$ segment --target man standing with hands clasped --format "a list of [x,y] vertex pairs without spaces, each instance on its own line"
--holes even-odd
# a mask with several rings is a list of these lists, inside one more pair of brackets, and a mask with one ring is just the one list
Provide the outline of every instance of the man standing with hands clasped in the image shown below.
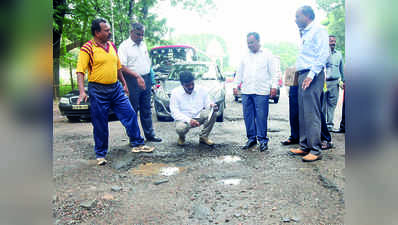
[[[161,138],[155,136],[152,120],[151,101],[151,92],[152,80],[150,75],[151,63],[146,45],[143,41],[144,31],[144,26],[139,23],[133,23],[129,38],[122,42],[119,47],[119,55],[123,73],[130,93],[129,99],[134,109],[137,113],[140,112],[140,121],[146,140],[152,142],[162,142]],[[144,86],[143,90],[138,86]]]
[[234,82],[235,87],[233,90],[235,95],[239,94],[237,88],[241,83],[242,102],[243,108],[243,113],[246,130],[247,142],[242,149],[246,150],[256,145],[258,140],[260,144],[259,151],[264,151],[268,149],[267,122],[269,107],[269,97],[276,95],[277,80],[278,80],[276,69],[274,56],[268,51],[261,49],[260,42],[260,38],[259,34],[255,32],[252,32],[247,35],[247,43],[249,50],[242,60]]
[[299,119],[300,149],[291,149],[289,154],[296,155],[300,155],[305,156],[301,159],[305,162],[313,162],[322,158],[321,151],[321,95],[323,90],[325,77],[324,69],[329,55],[328,36],[326,29],[314,23],[315,14],[310,6],[303,6],[296,11],[296,23],[299,29],[301,38],[301,47],[296,62],[296,72],[298,76]]

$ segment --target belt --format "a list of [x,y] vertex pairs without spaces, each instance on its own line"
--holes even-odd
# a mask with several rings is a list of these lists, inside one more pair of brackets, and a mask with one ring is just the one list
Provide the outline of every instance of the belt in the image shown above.
[[296,71],[296,74],[299,75],[306,73],[307,73],[311,70],[309,69],[303,69],[305,70]]
[[340,79],[338,78],[326,78],[326,81],[334,81]]

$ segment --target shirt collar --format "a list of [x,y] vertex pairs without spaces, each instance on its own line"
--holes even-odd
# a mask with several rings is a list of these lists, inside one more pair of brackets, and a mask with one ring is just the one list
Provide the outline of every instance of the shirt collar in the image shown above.
[[131,35],[129,38],[130,43],[131,41],[132,46],[135,46],[140,47],[142,45],[143,41],[141,41],[140,45],[138,45],[131,39]]
[[304,29],[300,30],[300,33],[303,34],[309,31],[309,29],[310,31],[313,26],[314,22],[313,21],[309,23]]
[[262,48],[260,47],[258,51],[255,53],[253,53],[250,49],[248,50],[249,54],[251,54],[255,55],[263,52]]

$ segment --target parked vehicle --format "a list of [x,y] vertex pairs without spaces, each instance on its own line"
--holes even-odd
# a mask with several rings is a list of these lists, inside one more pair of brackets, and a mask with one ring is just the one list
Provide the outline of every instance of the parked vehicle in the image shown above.
[[152,68],[156,74],[169,74],[173,64],[178,63],[189,61],[193,61],[197,60],[196,51],[192,46],[186,45],[168,45],[166,46],[162,46],[156,47],[151,49],[149,53],[151,60]]
[[154,103],[156,116],[159,121],[172,120],[169,104],[171,93],[173,89],[181,85],[179,79],[179,75],[181,71],[191,71],[195,76],[195,84],[207,89],[211,99],[218,105],[219,109],[217,113],[217,122],[223,122],[225,105],[225,78],[220,71],[218,66],[213,63],[207,62],[185,62],[172,65],[170,75],[162,75],[157,78],[159,82],[158,87],[154,92]]
[[[79,97],[79,90],[72,90],[65,95],[61,97],[58,106],[61,113],[61,115],[66,116],[69,121],[72,122],[77,122],[81,120],[79,119],[89,119],[91,118],[90,111],[90,105],[89,100],[88,98],[86,102],[81,102],[78,106],[77,101]],[[115,117],[114,111],[113,113],[110,109],[108,115],[112,117]],[[85,88],[87,96],[88,95],[88,91],[86,86]]]
[[[278,81],[277,92],[276,96],[275,96],[271,98],[270,96],[269,100],[272,100],[275,104],[279,102],[280,94],[280,89],[282,86],[282,79],[281,77]],[[237,103],[241,97],[241,84],[240,84],[237,89],[238,89],[238,93],[236,96],[234,93],[234,98]]]

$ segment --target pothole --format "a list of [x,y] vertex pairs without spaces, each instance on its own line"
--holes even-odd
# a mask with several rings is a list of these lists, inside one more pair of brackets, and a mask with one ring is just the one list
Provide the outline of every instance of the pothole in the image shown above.
[[235,178],[230,178],[232,179],[227,179],[221,180],[221,184],[222,183],[226,185],[239,185],[241,183],[241,179]]
[[217,163],[232,163],[236,162],[241,161],[241,158],[239,156],[227,155],[225,156],[221,156],[215,159],[214,161]]
[[130,170],[129,172],[136,175],[149,176],[159,175],[166,176],[170,176],[175,175],[183,171],[186,168],[171,166],[166,164],[160,163],[144,163],[146,164],[142,164],[137,167]]

